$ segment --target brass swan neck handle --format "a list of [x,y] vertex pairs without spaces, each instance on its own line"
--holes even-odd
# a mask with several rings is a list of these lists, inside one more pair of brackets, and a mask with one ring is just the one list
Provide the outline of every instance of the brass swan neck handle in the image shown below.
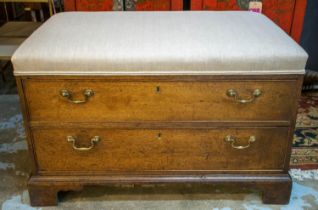
[[241,98],[239,95],[238,91],[237,91],[233,89],[229,89],[228,91],[227,89],[226,95],[229,97],[233,97],[236,102],[244,104],[254,102],[256,99],[257,98],[261,96],[262,95],[262,91],[259,89],[255,89],[252,93],[251,91],[251,96],[249,98],[245,99]]
[[89,89],[85,89],[83,92],[84,99],[82,100],[77,100],[73,99],[73,96],[71,91],[65,89],[61,89],[63,90],[60,90],[60,95],[64,98],[69,102],[75,104],[81,104],[86,103],[89,99],[89,98],[93,96],[94,94],[93,90]]
[[88,151],[93,149],[96,143],[100,141],[100,137],[99,136],[95,136],[92,138],[91,139],[91,145],[88,147],[77,147],[76,144],[76,138],[72,136],[67,136],[67,140],[68,142],[72,142],[73,149],[79,151]]
[[249,148],[251,144],[252,143],[256,141],[256,137],[254,136],[250,136],[248,140],[248,143],[245,145],[237,145],[236,142],[236,138],[230,135],[228,135],[223,139],[227,142],[230,142],[232,147],[232,148],[241,150],[244,149]]

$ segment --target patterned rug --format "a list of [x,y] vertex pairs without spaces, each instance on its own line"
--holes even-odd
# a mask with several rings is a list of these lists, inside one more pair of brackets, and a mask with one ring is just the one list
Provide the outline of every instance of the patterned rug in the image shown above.
[[298,113],[296,123],[296,127],[294,135],[293,143],[293,147],[291,161],[291,168],[312,169],[318,169],[318,93],[312,94],[303,94],[300,101],[298,109]]

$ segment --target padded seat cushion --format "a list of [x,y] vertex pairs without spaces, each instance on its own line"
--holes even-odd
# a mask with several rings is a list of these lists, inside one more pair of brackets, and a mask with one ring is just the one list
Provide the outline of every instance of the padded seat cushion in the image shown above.
[[303,74],[307,58],[306,52],[282,30],[263,15],[251,12],[222,12],[199,11],[195,12],[75,12],[61,13],[53,16],[36,31],[17,49],[12,58],[15,75],[152,75],[199,74],[219,74],[223,75],[232,74]]

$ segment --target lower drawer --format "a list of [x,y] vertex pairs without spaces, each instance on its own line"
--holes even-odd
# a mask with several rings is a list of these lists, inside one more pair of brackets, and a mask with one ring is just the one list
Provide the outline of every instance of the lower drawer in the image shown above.
[[117,129],[37,129],[33,131],[34,143],[35,150],[38,166],[40,172],[73,171],[81,172],[92,171],[103,171],[107,172],[116,171],[134,172],[147,171],[173,171],[222,170],[226,171],[237,170],[283,170],[285,158],[288,146],[288,128],[241,128],[221,129],[217,129]]

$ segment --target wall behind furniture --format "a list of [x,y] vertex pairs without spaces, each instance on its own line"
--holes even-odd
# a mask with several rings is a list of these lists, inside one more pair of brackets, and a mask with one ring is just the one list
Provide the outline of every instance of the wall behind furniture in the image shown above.
[[183,10],[183,0],[64,0],[64,7],[65,11],[103,11],[116,10],[114,11],[121,10],[135,10],[140,11],[144,10],[149,11],[153,11],[176,10]]
[[[287,33],[291,35],[296,41],[299,41],[300,35],[299,30],[293,30],[293,24],[296,19],[297,25],[296,23],[295,28],[302,27],[304,11],[305,10],[306,0],[257,0],[262,2],[262,12],[279,26]],[[215,10],[219,11],[228,10],[248,10],[250,0],[191,0],[191,10]]]
[[309,58],[307,64],[306,69],[314,70],[318,72],[318,1],[316,0],[308,0],[303,30],[301,39],[301,43],[302,47],[306,50],[309,55]]

